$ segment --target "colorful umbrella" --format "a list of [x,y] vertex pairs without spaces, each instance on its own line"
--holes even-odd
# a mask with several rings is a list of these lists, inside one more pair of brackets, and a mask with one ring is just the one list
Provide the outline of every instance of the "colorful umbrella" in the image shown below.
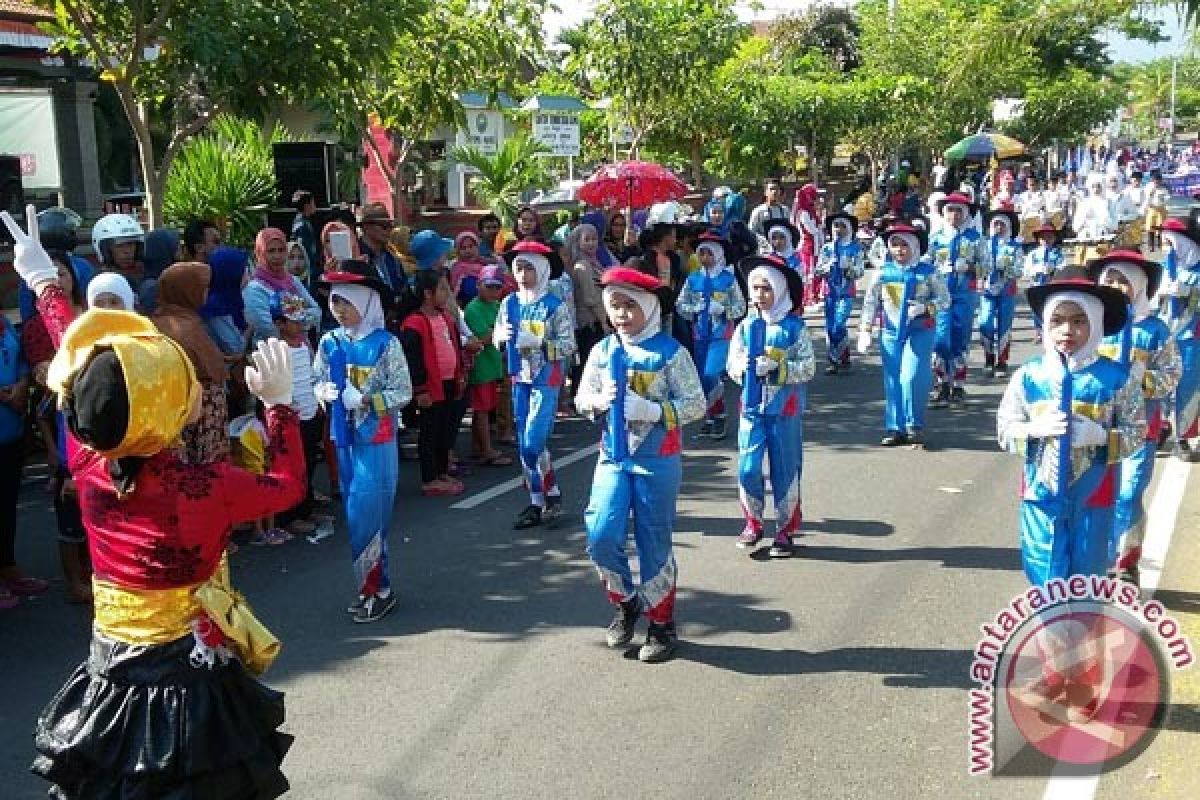
[[656,203],[679,199],[687,193],[687,186],[669,170],[657,164],[639,161],[626,161],[602,166],[580,186],[576,193],[577,198],[594,207],[619,207],[646,208]]
[[1027,150],[1022,143],[1006,135],[995,133],[982,132],[966,137],[945,151],[946,159],[952,161],[974,160],[985,161],[992,158],[1003,159],[1016,157],[1024,154]]

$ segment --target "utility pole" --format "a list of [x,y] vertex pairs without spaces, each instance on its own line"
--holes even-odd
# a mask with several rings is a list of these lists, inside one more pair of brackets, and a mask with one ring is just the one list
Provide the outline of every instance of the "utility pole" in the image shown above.
[[1169,131],[1171,143],[1174,141],[1176,116],[1176,94],[1177,78],[1178,56],[1174,56],[1172,60],[1172,67],[1170,91],[1170,122]]

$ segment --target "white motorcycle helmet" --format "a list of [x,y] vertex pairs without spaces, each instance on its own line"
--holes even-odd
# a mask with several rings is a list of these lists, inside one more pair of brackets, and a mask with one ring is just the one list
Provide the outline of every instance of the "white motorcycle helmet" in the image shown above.
[[143,255],[144,233],[140,224],[135,217],[125,214],[109,214],[99,220],[92,229],[92,244],[99,262],[106,266],[114,266],[111,250],[113,245],[131,242],[136,242],[138,246],[135,260],[140,261]]

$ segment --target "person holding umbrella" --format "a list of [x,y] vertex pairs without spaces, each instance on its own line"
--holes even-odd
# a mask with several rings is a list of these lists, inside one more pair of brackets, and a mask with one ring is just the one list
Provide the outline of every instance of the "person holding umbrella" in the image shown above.
[[1014,237],[1020,219],[1014,211],[992,210],[986,215],[989,237],[982,245],[980,263],[983,279],[979,320],[979,329],[985,356],[985,373],[988,378],[1007,377],[1010,337],[1016,303],[1017,280],[1022,273],[1021,245]]

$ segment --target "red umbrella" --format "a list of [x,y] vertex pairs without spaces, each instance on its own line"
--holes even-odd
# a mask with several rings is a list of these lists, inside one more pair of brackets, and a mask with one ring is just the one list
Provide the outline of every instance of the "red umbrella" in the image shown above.
[[576,193],[577,198],[594,207],[627,206],[633,208],[646,208],[656,203],[679,199],[687,193],[687,186],[669,170],[657,164],[639,161],[625,161],[602,166],[580,186]]

